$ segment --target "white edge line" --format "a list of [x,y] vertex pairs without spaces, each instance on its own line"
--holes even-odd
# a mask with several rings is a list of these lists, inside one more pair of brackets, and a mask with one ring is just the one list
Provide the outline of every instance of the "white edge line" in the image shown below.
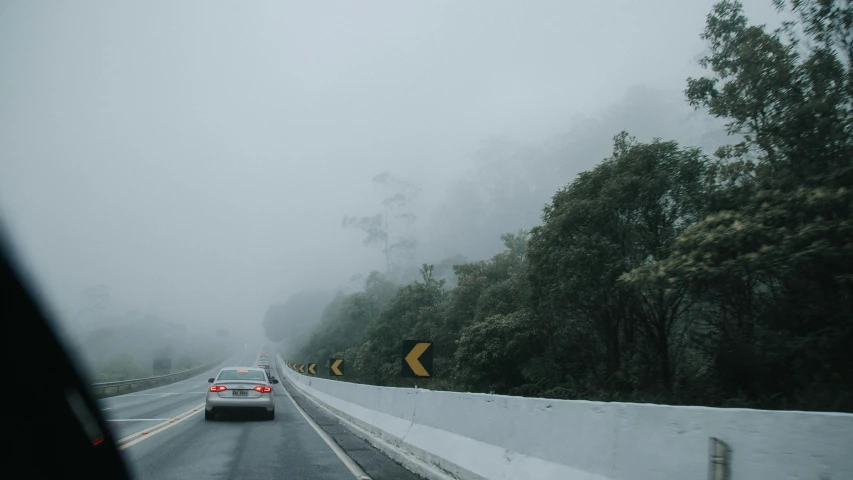
[[354,422],[342,416],[320,401],[301,389],[299,385],[291,379],[287,378],[288,383],[301,393],[307,401],[336,420],[358,437],[363,439],[408,470],[420,476],[437,480],[454,480],[458,478],[439,468],[415,457],[410,453],[375,435]]
[[345,452],[299,405],[282,384],[282,389],[298,411],[337,456],[358,480],[372,480],[361,467],[349,456]]

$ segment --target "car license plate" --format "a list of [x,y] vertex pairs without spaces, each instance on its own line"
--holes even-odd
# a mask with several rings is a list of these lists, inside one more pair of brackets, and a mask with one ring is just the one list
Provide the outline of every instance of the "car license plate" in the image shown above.
[[247,396],[248,391],[246,390],[232,390],[232,396]]

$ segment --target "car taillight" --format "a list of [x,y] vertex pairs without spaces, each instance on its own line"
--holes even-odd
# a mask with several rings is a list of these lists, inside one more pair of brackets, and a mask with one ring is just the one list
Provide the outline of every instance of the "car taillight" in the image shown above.
[[219,392],[227,390],[227,389],[225,386],[221,385],[213,385],[215,386],[211,386],[209,390],[211,392]]
[[272,390],[272,388],[267,386],[257,386],[253,388],[255,389],[254,390],[259,392],[262,393],[270,393]]

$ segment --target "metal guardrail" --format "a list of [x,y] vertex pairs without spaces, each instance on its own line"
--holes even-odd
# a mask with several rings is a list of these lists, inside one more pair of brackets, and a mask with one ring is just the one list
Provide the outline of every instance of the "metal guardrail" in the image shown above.
[[165,375],[109,382],[103,382],[90,384],[90,390],[95,398],[104,398],[148,389],[176,382],[191,377],[216,366],[224,362],[225,358],[212,362],[192,369]]

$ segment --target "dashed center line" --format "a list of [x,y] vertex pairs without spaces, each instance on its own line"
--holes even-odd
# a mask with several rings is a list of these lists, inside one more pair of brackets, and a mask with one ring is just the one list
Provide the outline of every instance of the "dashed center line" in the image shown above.
[[110,422],[128,422],[149,421],[161,421],[172,420],[168,418],[154,418],[152,419],[108,419],[105,421]]
[[118,440],[119,450],[123,450],[132,446],[175,425],[184,421],[204,409],[205,404],[200,404],[192,409],[182,413],[172,418],[166,420],[156,425],[149,427],[126,436]]
[[130,394],[126,394],[122,396],[124,397],[147,396],[161,396],[164,394],[162,393],[132,393]]

